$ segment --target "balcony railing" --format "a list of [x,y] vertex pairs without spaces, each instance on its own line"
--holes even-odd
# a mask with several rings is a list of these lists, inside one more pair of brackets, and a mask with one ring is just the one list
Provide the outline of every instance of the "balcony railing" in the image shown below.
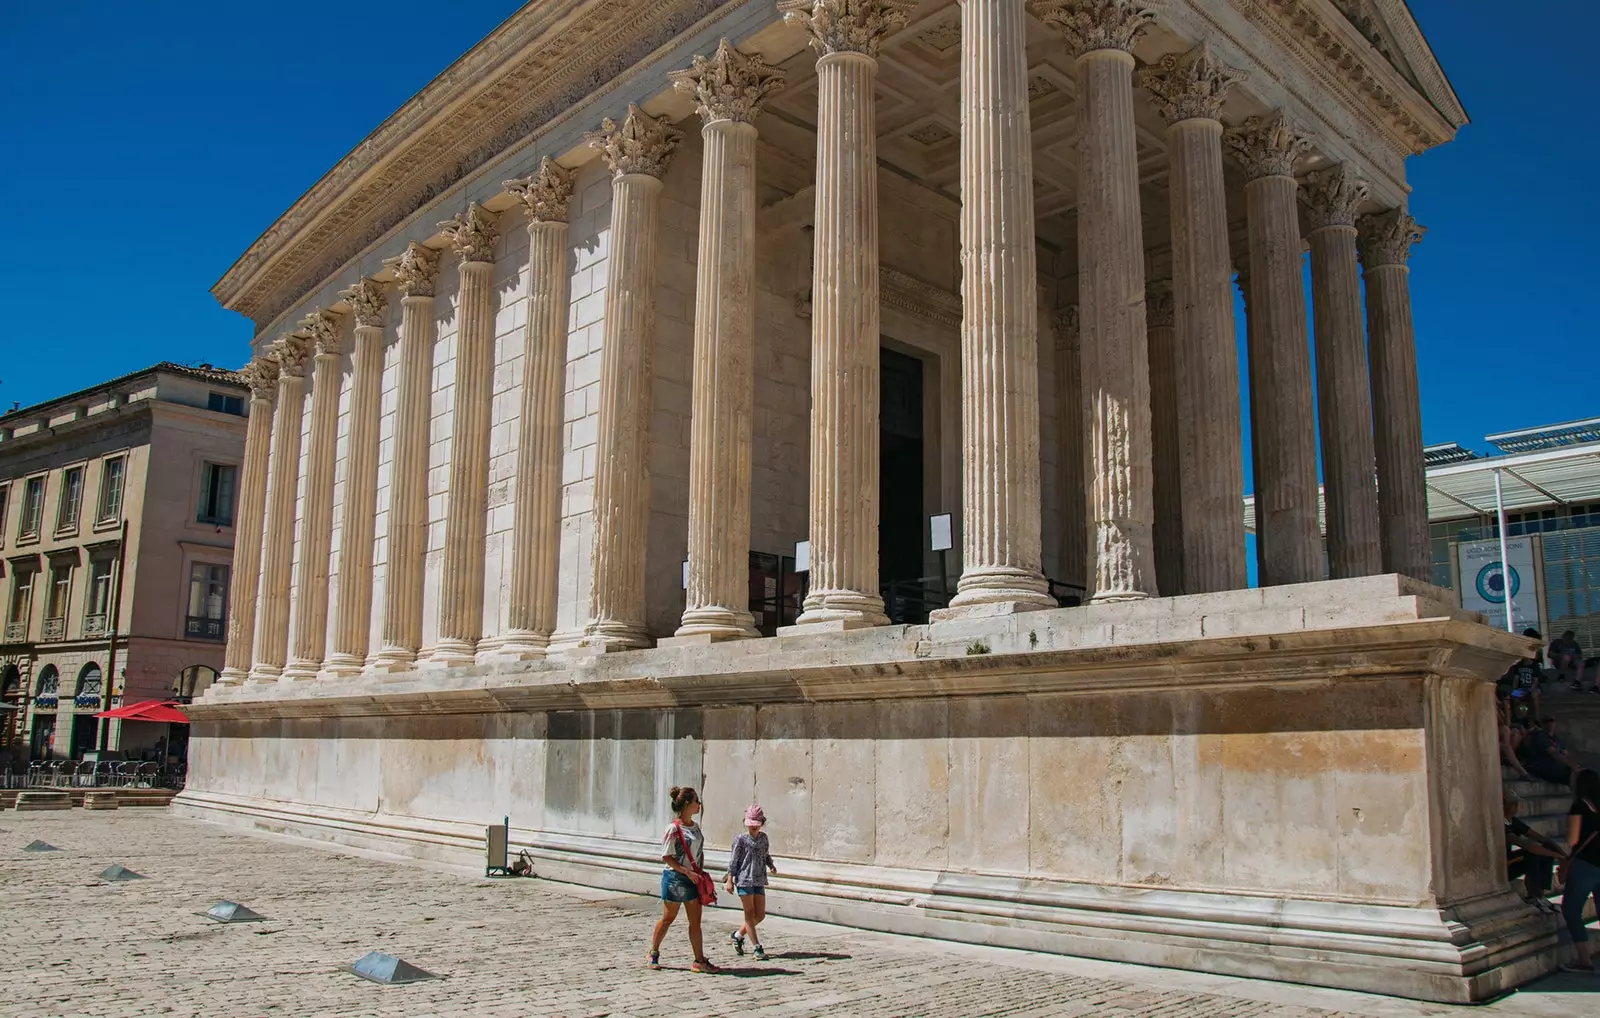
[[104,613],[86,615],[84,621],[84,637],[97,637],[106,635],[108,628],[108,616]]
[[26,641],[27,627],[26,622],[15,622],[9,623],[5,626],[4,635],[5,642],[10,643],[18,643]]
[[225,639],[225,620],[191,616],[187,618],[186,629],[186,635],[191,639],[220,640]]
[[62,641],[66,639],[66,618],[48,618],[44,620],[42,634],[42,642]]

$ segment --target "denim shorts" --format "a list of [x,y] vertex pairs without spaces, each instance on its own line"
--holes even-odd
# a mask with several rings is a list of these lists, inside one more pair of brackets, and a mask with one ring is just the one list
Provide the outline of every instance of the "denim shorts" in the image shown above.
[[693,880],[673,870],[664,869],[661,876],[660,894],[662,901],[679,903],[698,902],[700,898],[698,888]]
[[765,885],[738,885],[736,889],[738,896],[742,897],[751,896],[764,896],[766,891]]

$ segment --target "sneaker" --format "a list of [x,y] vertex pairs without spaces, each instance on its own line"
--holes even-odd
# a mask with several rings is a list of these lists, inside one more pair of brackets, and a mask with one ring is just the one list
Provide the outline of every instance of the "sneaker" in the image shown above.
[[765,962],[769,959],[764,949],[759,943],[754,946],[754,957],[759,961]]
[[1594,974],[1594,969],[1590,966],[1580,966],[1575,962],[1570,963],[1562,963],[1558,966],[1561,971],[1566,972],[1573,973]]
[[651,951],[649,957],[648,968],[658,971],[661,967],[659,959],[659,951]]
[[691,966],[691,971],[698,973],[716,974],[721,971],[718,967],[708,959],[702,958],[693,962]]
[[743,956],[745,953],[745,938],[741,936],[738,932],[730,933],[730,940],[735,950],[737,955]]

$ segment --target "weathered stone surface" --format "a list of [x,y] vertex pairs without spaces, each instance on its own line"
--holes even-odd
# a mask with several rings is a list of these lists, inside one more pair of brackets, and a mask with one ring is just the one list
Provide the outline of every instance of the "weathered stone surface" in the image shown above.
[[277,341],[271,349],[279,371],[268,493],[261,588],[261,612],[250,679],[271,682],[282,673],[288,652],[290,595],[296,496],[300,467],[301,432],[304,409],[306,360],[309,352],[305,338],[292,334]]
[[262,357],[253,361],[241,371],[250,387],[251,396],[239,490],[233,568],[229,591],[230,607],[224,669],[217,681],[237,684],[248,678],[254,658],[256,610],[261,578],[271,437],[273,433],[278,376],[276,362]]

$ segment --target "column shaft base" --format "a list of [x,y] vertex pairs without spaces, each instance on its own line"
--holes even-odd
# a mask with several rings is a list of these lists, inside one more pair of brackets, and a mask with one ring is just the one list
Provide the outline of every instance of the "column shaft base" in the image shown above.
[[366,661],[365,670],[370,673],[392,673],[410,671],[415,667],[418,656],[416,649],[393,646],[385,646]]
[[250,676],[247,670],[236,668],[225,668],[218,677],[217,684],[224,685],[242,685]]
[[808,593],[804,602],[804,608],[796,623],[797,627],[817,623],[843,621],[857,623],[853,628],[888,625],[889,620],[883,609],[883,600],[877,596],[847,589],[815,590]]
[[551,637],[547,634],[523,630],[513,630],[503,636],[491,647],[480,642],[478,658],[480,662],[512,660],[537,660],[546,657],[550,651]]
[[258,663],[252,669],[247,679],[249,683],[269,683],[276,682],[283,672],[283,666],[279,665]]
[[280,675],[280,681],[303,681],[314,680],[321,669],[321,662],[301,659],[293,661]]
[[350,676],[360,674],[366,668],[366,662],[364,658],[355,654],[335,653],[327,658],[322,667],[322,674],[335,677]]
[[421,666],[433,669],[455,667],[474,664],[476,660],[477,642],[455,638],[441,638],[426,659],[418,661]]
[[[697,642],[719,642],[729,640],[758,638],[761,634],[755,629],[753,617],[749,612],[718,606],[703,606],[687,610],[672,640],[693,640]],[[665,641],[658,641],[660,646],[681,645]]]

